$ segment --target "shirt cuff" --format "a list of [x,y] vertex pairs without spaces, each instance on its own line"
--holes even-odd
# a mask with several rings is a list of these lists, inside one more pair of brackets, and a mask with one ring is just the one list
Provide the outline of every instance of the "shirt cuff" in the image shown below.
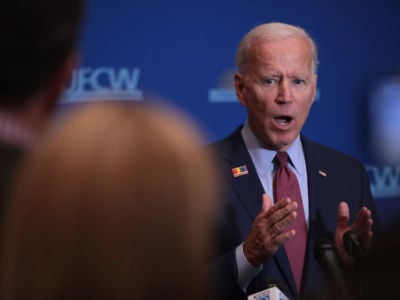
[[236,248],[235,252],[237,271],[238,277],[237,275],[237,280],[240,287],[245,293],[247,288],[247,287],[251,281],[262,269],[262,265],[258,266],[260,267],[255,267],[250,264],[244,254],[243,245],[243,243]]

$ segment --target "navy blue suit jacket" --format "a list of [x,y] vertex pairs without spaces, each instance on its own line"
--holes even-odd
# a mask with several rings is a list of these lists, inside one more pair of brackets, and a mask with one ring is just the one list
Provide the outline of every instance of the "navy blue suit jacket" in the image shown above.
[[[333,237],[337,223],[337,211],[339,202],[345,201],[349,204],[351,223],[361,207],[366,206],[371,210],[375,222],[377,214],[370,188],[369,180],[365,169],[361,163],[350,157],[337,151],[315,143],[301,136],[301,140],[304,152],[308,177],[309,209],[309,230],[304,273],[302,285],[302,295],[310,295],[317,294],[327,289],[328,282],[324,271],[314,259],[314,244],[321,239],[327,238],[333,241]],[[213,274],[217,276],[216,287],[219,292],[219,299],[246,299],[246,294],[238,287],[235,260],[235,248],[247,238],[253,222],[261,208],[263,188],[249,154],[242,139],[241,126],[225,139],[210,145],[215,153],[222,172],[224,188],[224,196],[221,203],[221,207],[216,218],[218,231],[219,244],[217,254],[212,263]],[[296,293],[294,278],[291,273],[287,256],[284,247],[280,247],[274,257],[263,265],[263,269],[252,281],[247,289],[247,295],[264,289],[265,279],[272,278],[279,282],[285,294],[291,299],[296,299],[300,296]],[[232,168],[247,165],[248,174],[234,178],[232,174]],[[326,176],[321,175],[319,171],[325,172]]]

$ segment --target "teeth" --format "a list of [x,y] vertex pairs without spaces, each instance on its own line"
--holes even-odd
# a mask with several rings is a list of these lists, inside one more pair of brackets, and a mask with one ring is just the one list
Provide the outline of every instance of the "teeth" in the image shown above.
[[277,118],[278,123],[283,124],[288,124],[289,122],[289,118]]

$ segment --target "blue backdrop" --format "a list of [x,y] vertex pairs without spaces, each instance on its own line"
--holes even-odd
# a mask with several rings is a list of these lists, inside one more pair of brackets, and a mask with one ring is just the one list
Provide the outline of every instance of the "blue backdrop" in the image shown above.
[[[372,188],[380,214],[386,224],[400,215],[400,161],[396,159],[378,159],[369,144],[387,145],[384,139],[376,139],[377,135],[386,133],[385,126],[393,125],[392,134],[385,140],[396,140],[400,138],[399,124],[392,123],[400,118],[391,107],[400,108],[400,89],[390,94],[393,99],[387,111],[393,114],[385,119],[386,114],[373,115],[382,100],[373,90],[386,89],[388,84],[380,78],[389,78],[392,86],[399,87],[397,76],[400,65],[400,0],[306,0],[302,1],[284,0],[279,1],[261,0],[204,0],[200,1],[162,0],[92,0],[88,5],[81,45],[82,61],[80,68],[76,69],[65,95],[62,105],[97,99],[100,92],[105,97],[143,101],[150,95],[158,95],[170,101],[195,119],[210,141],[224,137],[246,119],[245,109],[238,104],[233,89],[234,58],[237,45],[245,33],[255,26],[265,22],[278,21],[291,23],[305,28],[318,43],[320,64],[319,71],[318,98],[314,104],[303,132],[310,138],[354,156],[364,163],[370,175]],[[379,121],[385,128],[380,131],[373,130]]]

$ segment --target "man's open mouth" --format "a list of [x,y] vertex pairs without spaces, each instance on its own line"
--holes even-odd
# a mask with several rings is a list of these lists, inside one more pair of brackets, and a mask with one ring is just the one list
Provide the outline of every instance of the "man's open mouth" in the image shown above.
[[283,125],[289,124],[293,119],[292,117],[288,116],[279,116],[274,119],[280,124]]

